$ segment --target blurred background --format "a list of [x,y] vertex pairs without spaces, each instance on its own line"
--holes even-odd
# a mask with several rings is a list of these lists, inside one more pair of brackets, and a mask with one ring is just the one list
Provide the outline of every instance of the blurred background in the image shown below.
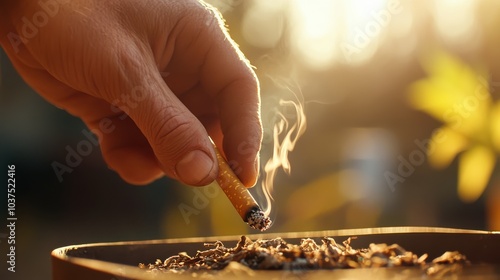
[[[264,130],[262,168],[273,153],[273,129],[283,115],[291,126],[301,120],[292,106],[279,100],[292,100],[302,105],[307,127],[289,155],[290,174],[278,170],[275,180],[271,215],[275,222],[270,232],[302,231],[385,226],[432,226],[492,230],[500,230],[500,179],[497,161],[500,144],[500,107],[497,103],[500,89],[500,1],[450,0],[434,1],[370,0],[321,1],[317,0],[249,0],[245,1],[211,0],[224,16],[230,33],[254,66],[261,82]],[[83,243],[251,233],[216,186],[193,189],[168,179],[162,179],[148,186],[138,187],[126,184],[104,164],[98,147],[91,145],[77,165],[59,179],[54,170],[54,164],[65,164],[68,153],[91,141],[82,122],[48,103],[27,86],[15,71],[4,53],[0,51],[0,160],[5,180],[8,164],[16,164],[17,263],[19,279],[50,278],[50,251],[57,247]],[[0,230],[1,252],[5,252],[7,229]],[[262,194],[256,187],[253,191],[263,202]],[[2,206],[6,200],[6,191],[0,194]],[[2,253],[1,260],[5,266],[5,257]]]

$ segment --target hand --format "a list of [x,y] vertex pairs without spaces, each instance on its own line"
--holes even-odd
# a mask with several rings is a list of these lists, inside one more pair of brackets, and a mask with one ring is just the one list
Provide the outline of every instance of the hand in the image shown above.
[[206,185],[214,180],[218,170],[215,153],[208,136],[220,147],[246,187],[254,185],[258,174],[258,156],[262,137],[258,81],[249,64],[225,31],[222,21],[212,8],[193,0],[143,0],[139,1],[63,0],[19,0],[4,8],[0,42],[16,69],[28,84],[51,103],[82,119],[89,128],[99,136],[102,154],[107,164],[129,183],[146,184],[165,175],[189,185]]

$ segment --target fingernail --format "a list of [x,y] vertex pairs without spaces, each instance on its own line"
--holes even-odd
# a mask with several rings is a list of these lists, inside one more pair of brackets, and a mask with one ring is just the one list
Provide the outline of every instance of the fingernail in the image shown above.
[[214,168],[214,161],[205,153],[199,150],[194,150],[185,155],[176,165],[176,170],[177,174],[181,181],[187,184],[192,185],[201,185],[211,183],[206,179],[209,178]]

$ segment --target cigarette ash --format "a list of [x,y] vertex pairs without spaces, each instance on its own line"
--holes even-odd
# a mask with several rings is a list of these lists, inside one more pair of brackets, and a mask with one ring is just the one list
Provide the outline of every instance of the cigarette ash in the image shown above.
[[269,217],[266,217],[264,212],[263,211],[259,209],[254,208],[249,211],[249,212],[247,216],[247,222],[250,227],[258,230],[263,231],[267,230],[271,225],[271,221]]
[[265,240],[259,239],[254,242],[244,235],[234,247],[227,247],[220,241],[204,244],[208,249],[197,252],[195,256],[190,256],[185,252],[169,257],[164,261],[158,260],[153,264],[139,264],[140,268],[147,269],[151,272],[159,272],[188,273],[224,271],[236,265],[258,270],[292,270],[325,269],[363,268],[386,267],[419,267],[429,275],[441,275],[457,272],[459,267],[468,263],[466,257],[458,252],[446,252],[441,256],[435,259],[430,263],[426,263],[427,255],[418,256],[396,244],[389,245],[385,244],[370,244],[368,248],[358,249],[351,248],[351,240],[356,238],[349,238],[340,244],[332,238],[326,237],[321,240],[322,244],[317,244],[313,239],[307,238],[301,240],[300,244],[290,244],[281,238]]

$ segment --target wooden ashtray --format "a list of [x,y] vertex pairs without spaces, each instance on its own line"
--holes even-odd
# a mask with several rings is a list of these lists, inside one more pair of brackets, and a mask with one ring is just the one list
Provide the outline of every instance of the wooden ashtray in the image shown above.
[[[357,237],[352,242],[353,247],[366,248],[372,243],[396,244],[418,255],[428,254],[431,260],[448,251],[458,251],[467,257],[469,264],[454,272],[458,279],[500,279],[500,232],[495,232],[441,228],[415,227],[392,227],[388,228],[376,228],[306,232],[282,233],[272,233],[247,235],[251,240],[281,238],[291,243],[299,243],[301,239],[310,238],[319,240],[325,237],[332,237],[339,241],[345,240],[349,237]],[[230,246],[235,246],[241,236],[209,237],[142,241],[89,244],[68,246],[56,249],[51,253],[53,280],[69,279],[73,280],[86,279],[120,280],[125,279],[177,279],[192,278],[190,273],[154,273],[138,267],[139,263],[153,263],[158,259],[164,260],[183,251],[193,256],[204,247],[204,243],[221,241]],[[419,267],[395,267],[389,268],[290,270],[251,270],[225,269],[214,272],[216,277],[211,279],[238,279],[257,278],[268,279],[272,278],[281,279],[289,277],[298,277],[302,279],[330,279],[334,278],[353,279],[424,279],[428,276]],[[202,279],[202,274],[197,274]]]

